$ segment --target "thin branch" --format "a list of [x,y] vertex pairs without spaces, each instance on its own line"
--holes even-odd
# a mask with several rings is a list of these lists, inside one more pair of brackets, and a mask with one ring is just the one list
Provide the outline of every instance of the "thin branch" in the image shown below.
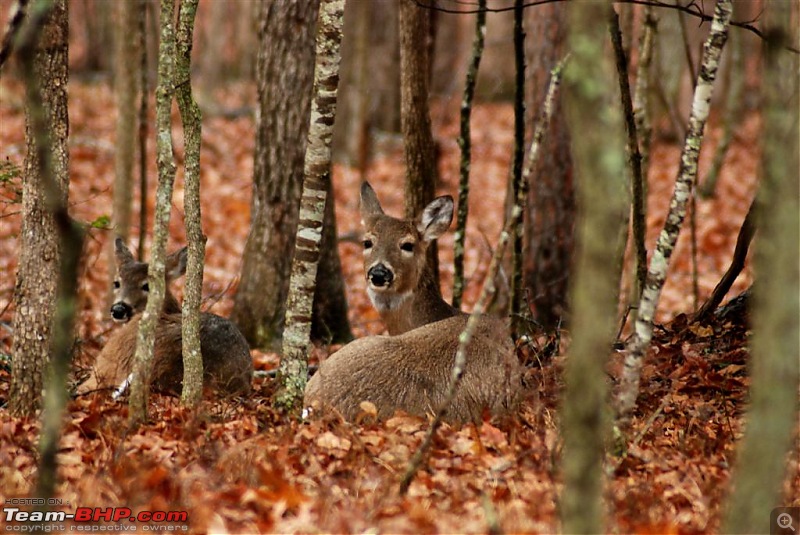
[[[458,199],[457,224],[454,239],[454,276],[452,306],[456,308],[460,308],[464,287],[464,249],[468,211],[469,187],[469,179],[471,164],[471,135],[470,122],[472,105],[479,67],[483,52],[486,29],[486,18],[485,11],[481,11],[476,15],[475,33],[471,60],[467,72],[460,116],[460,135],[458,141],[461,151],[460,175]],[[479,0],[479,6],[486,7],[486,0]]]
[[[686,5],[664,3],[659,0],[615,0],[614,3],[623,3],[664,8],[677,10],[701,19],[701,23],[713,21],[713,16],[704,12],[693,2]],[[434,4],[427,3],[420,0],[413,0],[420,7],[433,10],[441,13],[445,13],[462,15],[479,13],[479,9],[469,10],[458,10],[442,8]],[[752,25],[756,20],[733,21],[728,25],[744,29],[754,34],[766,42],[767,38],[763,31]],[[570,0],[536,0],[522,5],[523,9],[531,7]],[[512,6],[499,8],[486,8],[485,12],[494,13],[500,13],[516,9]],[[800,48],[788,45],[783,48],[796,54],[800,54]]]
[[636,285],[639,290],[643,289],[647,273],[645,240],[646,224],[644,210],[644,196],[642,164],[642,157],[639,149],[637,127],[635,120],[627,69],[627,60],[623,46],[618,16],[614,8],[609,8],[609,28],[615,54],[620,90],[620,95],[625,121],[627,137],[626,151],[631,175],[631,188],[632,196],[631,221],[636,262]]
[[[523,15],[522,0],[517,0],[514,15],[514,27],[513,34],[515,65],[514,129],[514,148],[512,172],[512,183],[513,201],[524,213],[528,189],[528,181],[523,179],[525,132],[524,116],[525,112],[525,73]],[[519,318],[522,307],[522,273],[523,225],[519,224],[512,228],[511,271],[511,294],[510,299],[511,331],[512,339],[516,342],[519,336],[520,324]]]
[[744,267],[750,244],[754,236],[756,229],[755,213],[756,199],[754,198],[738,234],[731,264],[713,291],[709,298],[695,315],[693,321],[701,321],[714,311],[721,302]]

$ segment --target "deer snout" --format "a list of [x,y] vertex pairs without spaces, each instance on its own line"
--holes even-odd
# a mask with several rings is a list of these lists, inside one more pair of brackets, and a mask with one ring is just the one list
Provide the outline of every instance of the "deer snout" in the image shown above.
[[379,288],[382,287],[388,287],[392,282],[394,278],[393,272],[383,264],[379,263],[369,269],[367,275],[368,280],[371,286]]
[[126,322],[130,320],[132,316],[133,311],[131,307],[125,303],[121,302],[118,302],[113,304],[110,311],[112,316],[113,320],[117,322]]

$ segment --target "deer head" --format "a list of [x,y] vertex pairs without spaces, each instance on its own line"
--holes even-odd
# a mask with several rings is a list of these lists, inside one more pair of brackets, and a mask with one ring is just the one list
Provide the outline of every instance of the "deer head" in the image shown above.
[[368,296],[384,321],[390,334],[399,334],[412,328],[459,314],[431,290],[427,280],[431,275],[426,268],[426,255],[429,245],[446,232],[452,222],[454,206],[453,197],[441,196],[430,202],[415,220],[398,219],[385,214],[372,187],[365,181],[361,187],[361,218],[364,229],[363,240],[363,257]]
[[[122,323],[128,322],[134,315],[143,311],[146,305],[149,292],[148,275],[148,264],[136,261],[132,254],[121,238],[115,238],[115,254],[116,274],[113,284],[113,304],[110,311],[114,321]],[[187,250],[186,247],[168,256],[165,263],[167,285],[176,279],[185,274],[187,262]],[[163,312],[167,313],[180,312],[180,305],[167,288],[163,308]]]

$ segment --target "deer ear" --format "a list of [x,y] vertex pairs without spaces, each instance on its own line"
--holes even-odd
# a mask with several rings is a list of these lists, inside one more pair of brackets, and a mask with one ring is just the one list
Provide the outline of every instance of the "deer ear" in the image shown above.
[[183,248],[167,257],[165,264],[165,266],[167,281],[172,281],[184,275],[187,267],[187,258],[188,252],[187,247],[183,247]]
[[377,214],[382,214],[384,213],[374,190],[369,183],[365,181],[362,183],[360,191],[360,212],[363,224],[366,217]]
[[443,196],[435,199],[426,206],[417,225],[417,229],[422,235],[423,241],[431,241],[436,239],[442,235],[449,227],[452,221],[454,209],[454,202],[452,196]]
[[121,238],[117,237],[115,240],[115,259],[117,266],[120,266],[128,264],[133,263],[135,260],[132,254],[129,249]]

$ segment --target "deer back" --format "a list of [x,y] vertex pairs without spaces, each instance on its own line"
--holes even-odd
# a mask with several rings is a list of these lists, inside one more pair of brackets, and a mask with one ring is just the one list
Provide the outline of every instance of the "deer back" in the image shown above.
[[[379,419],[387,419],[398,409],[419,416],[433,414],[444,400],[452,371],[460,333],[466,325],[467,316],[457,316],[429,324],[396,336],[373,336],[360,339],[345,346],[324,361],[306,387],[306,405],[332,408],[349,421],[357,420],[363,401],[369,401],[376,407]],[[494,416],[504,416],[515,408],[520,393],[521,372],[505,323],[497,319],[482,317],[467,351],[465,371],[453,402],[447,411],[446,420],[459,422],[480,421],[486,409]]]

